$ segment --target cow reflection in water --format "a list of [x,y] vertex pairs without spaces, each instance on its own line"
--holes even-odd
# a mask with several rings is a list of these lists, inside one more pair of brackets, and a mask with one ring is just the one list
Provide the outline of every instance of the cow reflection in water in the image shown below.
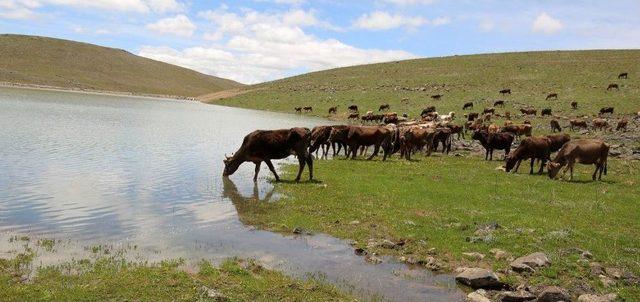
[[244,224],[250,224],[251,222],[247,220],[247,215],[250,215],[258,209],[258,206],[264,202],[269,202],[274,200],[279,195],[275,194],[273,185],[269,188],[262,198],[260,198],[260,191],[257,183],[253,183],[253,190],[251,196],[243,196],[241,192],[238,189],[235,183],[229,178],[223,178],[223,199],[228,198],[232,203],[236,209],[240,221]]

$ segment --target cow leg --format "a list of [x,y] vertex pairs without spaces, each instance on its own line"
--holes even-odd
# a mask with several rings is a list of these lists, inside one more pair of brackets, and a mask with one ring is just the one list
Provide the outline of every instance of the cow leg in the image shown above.
[[540,168],[538,172],[538,175],[542,175],[544,170],[544,166],[546,165],[546,161],[548,160],[545,159],[541,159],[540,162],[541,160]]
[[276,182],[279,182],[280,180],[280,179],[271,161],[272,160],[267,159],[265,162],[269,169],[271,171],[275,178]]
[[529,173],[530,175],[533,174],[533,169],[535,162],[535,158],[531,158],[530,163],[530,173]]
[[255,172],[253,180],[255,182],[257,182],[258,174],[260,169],[261,163],[259,160],[258,162],[254,162],[255,164]]
[[355,159],[357,155],[358,150],[358,146],[356,145],[352,145],[349,150],[352,154],[351,159]]
[[570,181],[574,180],[573,179],[574,162],[570,162],[568,166],[569,166],[570,174],[569,182]]
[[596,179],[596,177],[601,167],[602,166],[598,163],[596,163],[595,166],[596,167],[594,172],[592,176],[592,180],[595,181]]
[[492,159],[493,153],[493,149],[491,149],[490,152],[490,161],[494,160]]
[[515,167],[513,171],[514,174],[517,173],[517,172],[522,161],[520,160],[519,159],[516,163]]
[[372,160],[373,158],[373,157],[377,156],[378,152],[379,153],[380,146],[381,145],[377,144],[375,146],[374,144],[374,148],[373,152],[370,157],[367,158],[367,160]]
[[[299,170],[296,178],[295,181],[298,182],[300,181],[301,175],[303,171],[305,166],[306,160],[305,156],[302,154],[298,156],[299,164]],[[311,156],[309,153],[307,156]]]
[[307,156],[306,159],[307,164],[309,168],[309,180],[313,180],[313,158],[311,156]]

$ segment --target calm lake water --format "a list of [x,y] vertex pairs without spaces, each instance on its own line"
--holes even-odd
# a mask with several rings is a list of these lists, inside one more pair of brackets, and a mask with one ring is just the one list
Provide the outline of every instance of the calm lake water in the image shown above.
[[313,275],[368,296],[375,295],[397,301],[460,301],[463,296],[449,275],[433,276],[425,270],[414,270],[390,260],[380,265],[367,264],[362,257],[356,256],[347,242],[324,235],[304,236],[288,236],[257,230],[241,223],[239,213],[249,202],[273,202],[273,187],[264,179],[271,176],[264,164],[258,186],[252,182],[253,164],[246,164],[227,181],[222,178],[222,159],[240,146],[244,135],[256,129],[272,129],[327,124],[324,120],[292,115],[240,109],[169,100],[9,88],[0,88],[0,232],[68,240],[83,246],[106,244],[117,246],[133,246],[148,259],[176,258],[218,260],[234,256],[257,259],[267,266],[297,277]]

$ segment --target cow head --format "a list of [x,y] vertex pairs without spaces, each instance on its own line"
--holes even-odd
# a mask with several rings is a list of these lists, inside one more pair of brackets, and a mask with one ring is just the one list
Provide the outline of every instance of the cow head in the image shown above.
[[229,156],[225,155],[225,159],[223,161],[224,165],[223,176],[227,177],[231,175],[236,172],[242,162],[238,160],[234,160],[233,156]]
[[516,158],[510,155],[506,155],[505,158],[505,170],[506,172],[510,172],[515,166],[518,161]]
[[550,162],[548,164],[547,162],[548,175],[550,179],[555,179],[558,173],[562,166],[560,163]]

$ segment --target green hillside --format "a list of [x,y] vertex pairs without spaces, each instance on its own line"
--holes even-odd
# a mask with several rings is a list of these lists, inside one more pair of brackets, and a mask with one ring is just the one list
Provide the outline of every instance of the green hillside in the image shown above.
[[60,39],[33,36],[11,35],[0,35],[0,82],[53,86],[63,88],[84,89],[145,94],[193,96],[242,86],[236,82],[207,75],[188,69],[134,55],[127,51]]
[[[517,111],[522,106],[531,105],[537,108],[552,108],[556,114],[591,114],[603,106],[614,106],[617,112],[637,112],[640,108],[640,50],[597,50],[593,51],[553,51],[474,55],[422,59],[349,67],[311,73],[271,82],[245,87],[249,92],[225,99],[210,101],[216,104],[294,113],[294,106],[314,106],[314,115],[327,116],[328,107],[339,105],[338,118],[345,118],[348,104],[357,104],[362,112],[369,110],[377,110],[380,104],[389,102],[392,111],[409,114],[415,118],[426,105],[435,105],[440,113],[455,111],[460,115],[463,103],[473,100],[476,112],[492,105],[494,100],[503,99],[507,101],[505,110]],[[545,101],[546,95],[552,92],[559,93],[559,100]],[[605,91],[609,83],[618,83],[620,91]],[[568,112],[572,100],[579,101],[579,110]],[[510,87],[513,95],[501,96],[499,90]],[[626,80],[618,79],[618,73],[627,72],[630,76]],[[429,97],[436,94],[444,95],[440,101],[434,101]]]

